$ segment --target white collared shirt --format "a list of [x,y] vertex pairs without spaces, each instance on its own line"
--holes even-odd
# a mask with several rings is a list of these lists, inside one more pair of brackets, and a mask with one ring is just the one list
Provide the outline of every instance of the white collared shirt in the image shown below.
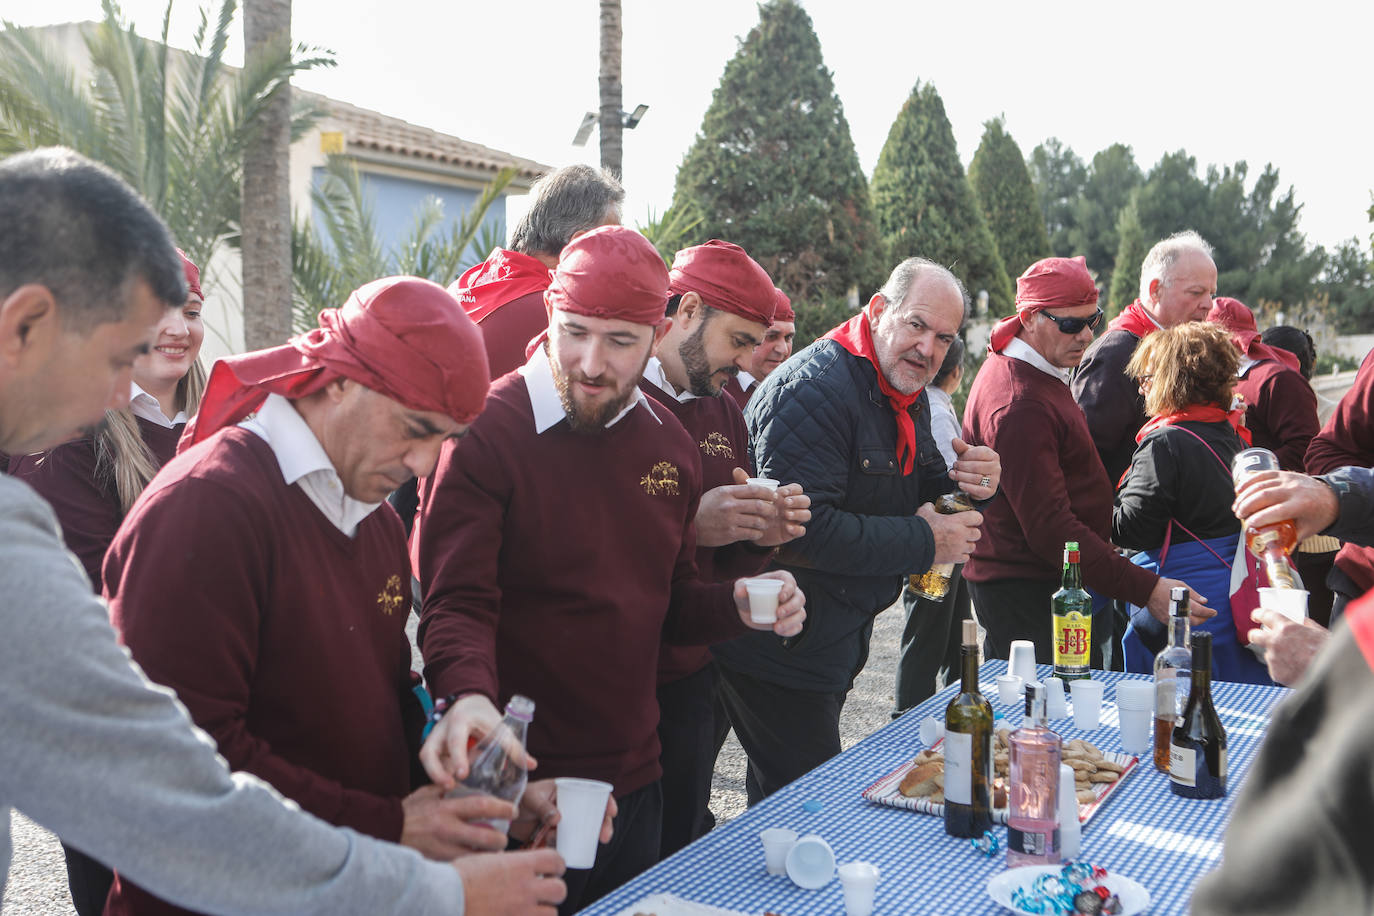
[[354,537],[358,526],[381,503],[365,503],[348,496],[338,473],[313,431],[289,400],[277,394],[270,394],[254,416],[238,424],[262,438],[272,449],[287,485],[297,484],[327,519],[348,537]]
[[685,403],[698,397],[689,390],[685,390],[679,393],[667,378],[665,369],[657,356],[651,356],[645,368],[644,378],[670,396],[680,402]]
[[[525,379],[534,418],[536,434],[541,434],[567,417],[555,383],[549,357],[543,347],[538,347],[526,363],[517,370]],[[606,428],[612,427],[638,405],[643,405],[658,423],[662,423],[649,404],[647,396],[635,385],[633,396],[627,406],[605,424]]]
[[1051,364],[1036,350],[1020,337],[1015,337],[1001,350],[1004,356],[1020,360],[1060,380],[1067,385],[1071,382],[1072,369],[1061,369]]
[[136,382],[131,382],[131,391],[129,408],[134,415],[165,428],[171,429],[178,424],[185,424],[188,420],[187,413],[183,410],[179,411],[174,418],[169,420],[162,411],[159,401],[144,389]]
[[741,388],[744,392],[748,392],[750,388],[759,383],[760,380],[753,377],[751,373],[741,370],[736,377]]

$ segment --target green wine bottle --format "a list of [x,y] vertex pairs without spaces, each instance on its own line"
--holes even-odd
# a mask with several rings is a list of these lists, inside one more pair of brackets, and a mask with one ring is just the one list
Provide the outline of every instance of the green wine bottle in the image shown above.
[[993,713],[990,703],[979,693],[977,626],[974,620],[964,620],[961,651],[962,681],[961,692],[946,707],[944,747],[945,756],[944,817],[946,833],[958,837],[979,837],[992,826],[991,809]]

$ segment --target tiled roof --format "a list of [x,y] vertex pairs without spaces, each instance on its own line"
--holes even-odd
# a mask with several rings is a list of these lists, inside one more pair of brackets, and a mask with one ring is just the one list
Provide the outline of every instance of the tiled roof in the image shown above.
[[511,166],[519,168],[517,179],[534,180],[552,170],[551,166],[412,124],[403,120],[332,99],[322,95],[295,90],[296,94],[307,98],[326,112],[325,119],[336,123],[343,132],[348,146],[492,172]]

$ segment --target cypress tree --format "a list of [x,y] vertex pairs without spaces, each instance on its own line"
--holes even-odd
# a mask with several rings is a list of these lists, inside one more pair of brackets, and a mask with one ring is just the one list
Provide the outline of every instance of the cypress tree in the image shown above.
[[1116,234],[1119,240],[1115,257],[1107,308],[1108,316],[1114,316],[1137,299],[1139,292],[1140,272],[1143,260],[1153,242],[1147,240],[1140,219],[1137,203],[1138,191],[1120,212],[1116,227]]
[[992,235],[976,203],[959,158],[952,131],[941,100],[933,85],[917,83],[893,124],[872,177],[873,202],[879,227],[893,260],[919,255],[946,265],[963,280],[972,295],[987,289],[992,314],[1008,314],[1012,307],[1012,285]]
[[1034,187],[1019,146],[1005,130],[1002,117],[986,122],[983,137],[969,167],[968,179],[1009,276],[1018,276],[1034,262],[1050,255],[1050,243]]
[[760,5],[760,18],[725,69],[694,143],[677,173],[673,210],[690,210],[701,217],[691,242],[717,237],[741,244],[794,300],[843,297],[852,287],[875,288],[883,279],[871,202],[849,129],[809,15],[793,0],[771,0]]
[[1069,257],[1078,254],[1070,237],[1076,222],[1075,209],[1082,195],[1087,178],[1087,169],[1081,159],[1058,139],[1051,137],[1033,150],[1028,164],[1050,240],[1051,250],[1054,256]]

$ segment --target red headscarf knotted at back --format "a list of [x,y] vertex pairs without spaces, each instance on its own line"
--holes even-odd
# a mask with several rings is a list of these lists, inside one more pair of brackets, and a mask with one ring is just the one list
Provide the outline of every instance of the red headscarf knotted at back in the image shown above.
[[1078,256],[1073,258],[1052,257],[1035,262],[1018,278],[1015,302],[1017,314],[1004,318],[995,325],[990,336],[989,351],[1001,352],[1019,332],[1022,325],[1022,313],[1032,314],[1046,308],[1069,308],[1097,304],[1098,290],[1086,266],[1086,257]]
[[1299,371],[1300,365],[1296,354],[1263,343],[1252,311],[1240,301],[1230,297],[1216,297],[1206,319],[1227,331],[1232,341],[1242,354],[1255,361],[1276,360],[1294,371]]
[[669,274],[671,292],[675,294],[697,293],[708,306],[726,311],[767,326],[773,321],[777,303],[777,291],[765,270],[738,245],[712,238],[708,243],[680,250],[677,254]]
[[615,319],[653,326],[664,320],[669,291],[668,270],[657,250],[644,236],[630,228],[608,224],[578,236],[563,249],[551,283],[544,294],[546,304],[558,310],[600,319]]
[[489,384],[487,359],[480,331],[451,295],[439,285],[416,277],[391,277],[369,283],[354,292],[340,309],[327,309],[319,315],[319,327],[281,346],[223,359],[214,363],[198,413],[188,424],[178,447],[181,451],[255,412],[271,392],[294,400],[314,393],[340,377],[348,378],[411,409],[445,414],[458,423],[471,423],[483,407]]

